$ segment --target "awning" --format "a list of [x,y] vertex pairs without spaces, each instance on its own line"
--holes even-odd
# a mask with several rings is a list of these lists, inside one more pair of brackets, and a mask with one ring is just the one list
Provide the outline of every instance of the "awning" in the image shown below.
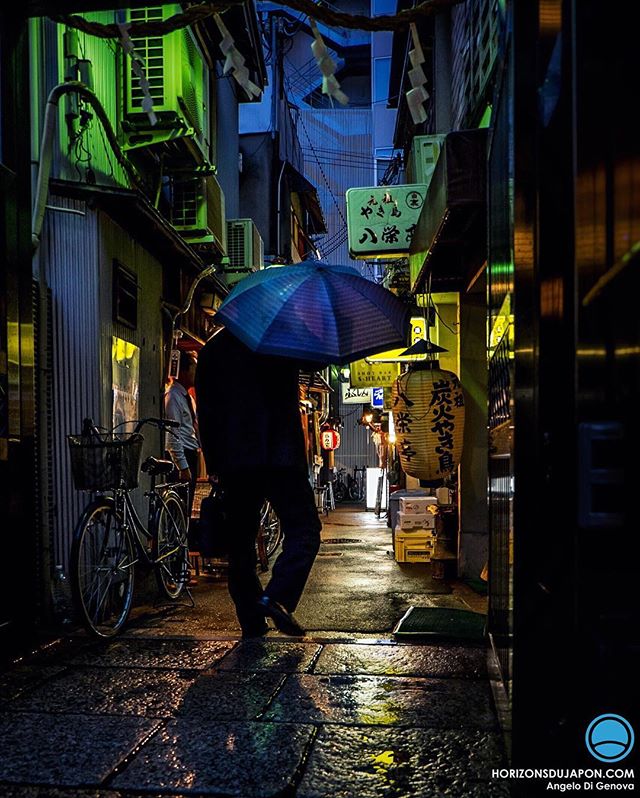
[[310,390],[325,393],[332,393],[333,390],[324,378],[317,372],[300,372],[299,377],[299,381],[300,385],[307,386]]
[[411,245],[410,254],[411,291],[423,290],[427,274],[431,273],[431,287],[437,291],[464,290],[486,259],[486,185],[487,129],[449,132],[436,165]]
[[308,234],[313,235],[321,234],[327,232],[326,224],[316,187],[289,163],[287,163],[286,168],[287,181],[291,192],[298,194],[300,201],[308,215]]

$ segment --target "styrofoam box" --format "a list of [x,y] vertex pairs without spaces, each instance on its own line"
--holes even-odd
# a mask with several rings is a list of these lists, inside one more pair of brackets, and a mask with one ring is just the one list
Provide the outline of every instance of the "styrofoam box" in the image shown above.
[[396,529],[403,531],[414,529],[435,529],[435,515],[431,513],[415,514],[399,512],[397,516],[397,522]]
[[404,533],[399,531],[395,533],[394,548],[394,555],[397,562],[430,562],[435,549],[435,538],[430,532],[423,532],[422,534],[408,533]]
[[410,514],[423,514],[427,512],[427,506],[432,505],[437,506],[437,498],[434,496],[412,496],[410,497],[400,497],[400,504],[399,509],[401,513]]

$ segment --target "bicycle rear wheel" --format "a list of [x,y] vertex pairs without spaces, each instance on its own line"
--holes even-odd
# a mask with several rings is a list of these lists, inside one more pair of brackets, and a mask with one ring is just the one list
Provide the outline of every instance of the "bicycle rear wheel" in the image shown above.
[[155,562],[155,572],[160,592],[168,598],[174,600],[180,596],[189,578],[189,554],[186,517],[183,501],[176,492],[170,491],[162,495],[162,503],[156,517],[153,554]]
[[116,513],[113,501],[107,498],[100,498],[89,504],[83,513],[75,530],[71,554],[71,582],[73,599],[84,626],[92,634],[99,637],[109,637],[115,635],[125,623],[130,611],[133,597],[135,552],[132,541]]
[[261,511],[261,533],[264,538],[267,558],[273,555],[281,541],[282,535],[280,520],[269,502],[265,502]]

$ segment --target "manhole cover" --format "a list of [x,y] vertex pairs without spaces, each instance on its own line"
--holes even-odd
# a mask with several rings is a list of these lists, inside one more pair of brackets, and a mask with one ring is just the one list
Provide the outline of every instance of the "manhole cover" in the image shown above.
[[349,538],[330,538],[320,541],[325,544],[344,544],[357,543],[361,543],[362,541],[361,539]]

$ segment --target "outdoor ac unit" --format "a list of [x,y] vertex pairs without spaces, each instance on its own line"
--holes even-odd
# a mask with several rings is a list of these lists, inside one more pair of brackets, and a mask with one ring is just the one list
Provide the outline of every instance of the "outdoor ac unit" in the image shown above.
[[[192,34],[188,28],[182,28],[162,36],[131,37],[135,51],[144,61],[144,69],[153,103],[153,110],[158,117],[158,125],[152,126],[142,108],[143,94],[138,76],[133,71],[131,58],[126,55],[125,70],[127,123],[123,124],[129,148],[146,145],[182,136],[189,137],[196,141],[206,161],[209,148],[209,130],[207,102],[208,88],[208,71]],[[183,11],[179,5],[132,9],[128,10],[128,21],[135,23],[154,20],[160,21]]]
[[444,133],[434,135],[427,135],[414,137],[406,168],[406,184],[422,184],[429,185],[441,150],[444,145],[445,137]]
[[229,263],[225,270],[228,285],[232,285],[242,279],[247,273],[264,268],[264,259],[263,242],[256,226],[252,219],[235,219],[227,221],[227,251]]
[[201,247],[209,245],[221,255],[226,254],[225,200],[222,190],[215,176],[211,175],[206,176],[176,175],[173,179],[173,198],[170,222],[189,243],[196,244]]

